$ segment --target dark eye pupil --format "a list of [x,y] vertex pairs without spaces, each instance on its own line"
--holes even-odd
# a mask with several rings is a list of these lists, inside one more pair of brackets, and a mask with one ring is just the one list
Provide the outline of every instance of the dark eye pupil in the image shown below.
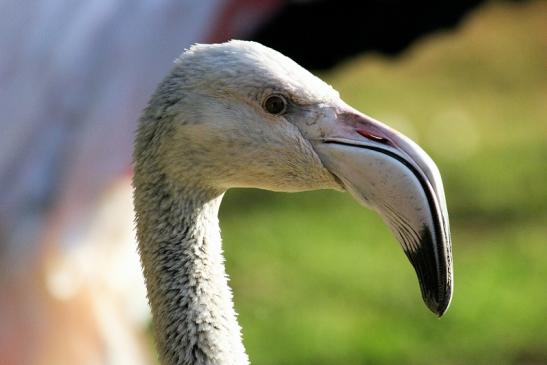
[[285,100],[282,97],[278,96],[271,96],[266,100],[265,104],[265,108],[268,113],[274,114],[276,115],[281,113],[285,110],[286,104]]

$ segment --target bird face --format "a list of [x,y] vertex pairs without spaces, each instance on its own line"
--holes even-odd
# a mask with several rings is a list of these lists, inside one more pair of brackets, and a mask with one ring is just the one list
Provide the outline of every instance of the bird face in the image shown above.
[[442,315],[449,305],[452,294],[452,269],[449,224],[442,182],[436,165],[422,149],[402,134],[352,108],[342,101],[334,89],[278,52],[252,42],[233,41],[225,44],[194,46],[180,57],[171,75],[160,88],[157,98],[161,99],[162,89],[181,94],[173,104],[174,128],[165,149],[168,159],[178,161],[171,172],[176,180],[201,182],[221,191],[233,187],[252,187],[278,191],[297,191],[330,188],[347,191],[360,203],[378,212],[394,233],[416,271],[425,303],[437,315]]

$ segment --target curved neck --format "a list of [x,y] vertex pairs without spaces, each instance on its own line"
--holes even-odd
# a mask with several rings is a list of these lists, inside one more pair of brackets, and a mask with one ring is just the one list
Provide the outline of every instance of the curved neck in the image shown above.
[[161,363],[165,365],[198,364],[214,364],[223,365],[248,364],[248,359],[243,346],[225,270],[217,214],[223,193],[204,192],[197,189],[173,189],[161,175],[156,179],[139,179],[138,169],[134,180],[135,190],[134,197],[137,216],[137,232],[140,252],[155,328],[156,339]]

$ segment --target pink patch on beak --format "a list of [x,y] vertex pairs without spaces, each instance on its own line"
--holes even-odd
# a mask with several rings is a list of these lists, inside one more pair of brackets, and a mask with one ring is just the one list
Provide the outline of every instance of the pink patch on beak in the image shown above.
[[369,132],[369,131],[362,128],[357,128],[355,131],[362,136],[370,140],[376,141],[376,142],[384,144],[391,145],[391,143],[389,139],[375,134],[373,132]]
[[395,146],[393,139],[389,137],[392,133],[384,126],[380,123],[371,118],[356,112],[343,112],[339,114],[339,120],[344,124],[363,137],[369,140],[379,143],[391,146]]

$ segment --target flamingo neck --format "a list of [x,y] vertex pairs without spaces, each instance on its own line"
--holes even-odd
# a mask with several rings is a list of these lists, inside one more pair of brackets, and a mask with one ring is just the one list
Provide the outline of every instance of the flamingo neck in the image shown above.
[[135,189],[135,207],[137,214],[137,232],[140,252],[155,328],[156,339],[161,363],[165,365],[198,364],[213,364],[222,365],[249,364],[241,339],[241,331],[237,322],[230,289],[227,282],[218,221],[218,210],[224,193],[214,193],[190,189],[176,189],[170,186],[161,178],[141,183],[137,174],[134,181]]

